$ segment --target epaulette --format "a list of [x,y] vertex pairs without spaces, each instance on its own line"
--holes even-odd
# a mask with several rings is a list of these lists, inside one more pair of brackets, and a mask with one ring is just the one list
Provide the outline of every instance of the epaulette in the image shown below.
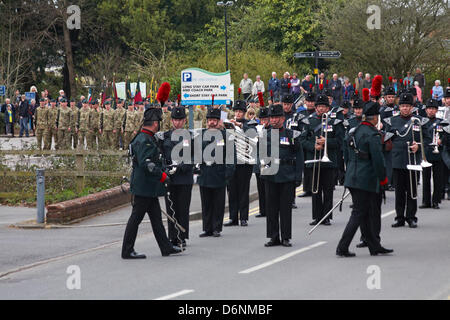
[[446,126],[442,129],[447,133],[450,134],[450,126]]
[[386,107],[383,111],[384,112],[390,112],[394,110],[394,109],[390,107]]
[[303,119],[304,117],[305,119],[305,115],[300,113],[299,114],[298,112],[297,117],[299,121]]
[[334,125],[336,125],[344,121],[340,119],[335,119],[334,121]]
[[393,137],[394,135],[394,133],[388,132],[387,132],[384,137],[384,141],[386,141]]
[[349,122],[347,119],[344,119],[343,124],[345,127],[349,126],[350,123]]
[[425,117],[421,119],[422,126],[429,122],[429,118],[425,118]]
[[258,125],[258,122],[254,120],[251,120],[247,122],[247,125],[250,126],[254,125],[254,126]]
[[298,138],[301,134],[301,132],[297,130],[292,130],[293,134],[293,139],[294,139]]
[[391,117],[387,118],[386,117],[383,121],[389,125],[391,126],[392,125],[391,122]]
[[358,127],[353,127],[353,128],[349,130],[349,134],[352,135],[353,135],[357,128]]
[[306,124],[310,124],[309,120],[307,119],[309,118],[306,118],[302,119],[302,122]]
[[156,139],[162,141],[164,141],[164,133],[166,132],[160,131],[156,133],[155,136]]

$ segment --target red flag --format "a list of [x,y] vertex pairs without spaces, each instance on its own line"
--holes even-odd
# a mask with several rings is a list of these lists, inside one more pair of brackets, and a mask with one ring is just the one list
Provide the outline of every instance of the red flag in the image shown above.
[[134,98],[134,101],[135,103],[143,101],[142,98],[140,87],[140,79],[138,79],[136,90]]

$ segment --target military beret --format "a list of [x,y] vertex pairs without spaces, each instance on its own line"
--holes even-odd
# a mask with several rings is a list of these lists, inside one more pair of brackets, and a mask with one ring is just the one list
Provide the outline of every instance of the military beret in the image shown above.
[[105,104],[106,105],[110,105],[112,103],[109,101],[105,101],[104,105]]
[[243,100],[237,100],[234,105],[233,108],[234,112],[236,110],[241,110],[245,112],[247,110],[246,106],[246,102]]
[[269,117],[269,108],[263,107],[262,106],[259,110],[259,112],[258,116],[261,120],[261,118],[265,118]]
[[70,102],[76,102],[74,98],[72,98],[71,97]]
[[207,114],[206,116],[207,120],[208,118],[212,118],[221,119],[221,110],[218,108],[208,108]]
[[282,98],[282,102],[285,103],[293,103],[294,101],[293,96],[290,94],[286,94],[288,95],[284,95]]
[[176,107],[172,109],[171,116],[172,119],[182,119],[186,118],[186,114],[185,109],[184,107]]
[[306,95],[306,101],[315,102],[316,96],[314,92],[308,92]]
[[380,110],[379,112],[380,106],[378,102],[369,101],[364,105],[363,112],[364,115],[367,116],[377,115],[380,114]]
[[162,109],[160,108],[148,108],[144,113],[144,125],[150,124],[151,122],[156,121],[161,121],[162,119]]
[[277,97],[275,97],[273,101],[273,103],[280,103],[280,99]]
[[445,91],[444,96],[445,98],[449,98],[450,96],[450,87],[447,87]]
[[417,96],[417,91],[415,87],[411,87],[408,89],[408,93],[412,94],[413,96]]
[[386,88],[385,91],[385,95],[394,95],[396,94],[395,91],[394,87],[390,86]]
[[55,99],[51,99],[50,102],[56,103],[57,101]]
[[67,102],[66,98],[62,98],[61,97],[60,102],[63,103]]
[[414,99],[412,94],[410,93],[403,93],[400,97],[399,105],[406,104],[412,105],[414,104],[413,99]]
[[284,116],[283,106],[280,104],[274,104],[269,107],[269,115],[270,117],[279,116]]
[[342,108],[347,109],[351,107],[351,103],[348,101],[344,101],[342,104]]
[[99,101],[98,100],[94,100],[94,104],[99,104]]
[[426,103],[426,108],[434,108],[438,109],[439,107],[438,101],[434,99],[430,98],[432,99],[428,99]]
[[42,98],[38,101],[42,102],[45,102],[45,99]]
[[88,103],[87,99],[83,99],[82,102],[84,104]]
[[128,102],[127,105],[129,106],[133,106],[133,103],[132,102]]
[[95,103],[96,102],[92,101],[91,100],[90,105],[95,105]]
[[329,100],[327,96],[328,95],[322,94],[320,94],[316,97],[315,106],[320,105],[325,105],[329,107]]

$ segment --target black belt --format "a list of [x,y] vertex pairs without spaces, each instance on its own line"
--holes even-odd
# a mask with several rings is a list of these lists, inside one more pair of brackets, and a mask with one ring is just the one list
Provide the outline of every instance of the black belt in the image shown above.
[[287,165],[291,165],[295,166],[296,164],[296,160],[292,159],[280,159],[280,164]]

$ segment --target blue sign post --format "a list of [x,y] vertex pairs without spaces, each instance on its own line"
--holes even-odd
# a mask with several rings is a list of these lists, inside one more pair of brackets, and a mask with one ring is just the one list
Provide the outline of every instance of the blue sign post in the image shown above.
[[4,85],[0,85],[0,96],[5,96],[6,92],[6,87]]

